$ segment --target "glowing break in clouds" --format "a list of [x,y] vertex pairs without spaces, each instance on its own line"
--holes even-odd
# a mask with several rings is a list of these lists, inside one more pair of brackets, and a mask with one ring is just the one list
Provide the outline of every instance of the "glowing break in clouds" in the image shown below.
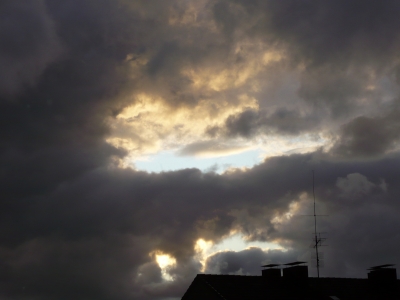
[[249,108],[257,110],[259,105],[256,99],[243,95],[233,104],[226,101],[208,100],[201,101],[194,107],[171,108],[161,99],[155,99],[141,93],[137,98],[137,102],[120,113],[113,124],[113,134],[107,141],[117,147],[127,150],[129,154],[125,157],[123,165],[152,172],[167,171],[195,167],[204,170],[217,169],[222,172],[232,167],[251,167],[261,162],[267,157],[297,153],[305,153],[314,151],[318,148],[327,144],[330,140],[322,135],[306,134],[295,136],[281,136],[274,134],[268,136],[260,135],[250,139],[234,136],[230,137],[219,134],[213,136],[209,134],[210,128],[222,128],[226,119],[233,115],[239,114]]
[[170,269],[175,267],[176,265],[176,259],[173,257],[167,254],[165,254],[159,251],[157,251],[149,255],[154,255],[156,261],[161,270],[163,280],[171,281],[175,279],[170,275],[169,271]]
[[207,241],[203,239],[198,239],[195,244],[194,249],[196,253],[195,258],[201,263],[202,267],[200,271],[204,272],[206,268],[206,262],[208,258],[218,253],[229,251],[234,251],[236,252],[251,248],[253,247],[262,249],[264,251],[273,250],[277,250],[286,251],[286,249],[277,243],[256,241],[251,242],[250,240],[246,242],[246,238],[242,234],[232,230],[231,234],[217,243],[213,243],[212,241]]

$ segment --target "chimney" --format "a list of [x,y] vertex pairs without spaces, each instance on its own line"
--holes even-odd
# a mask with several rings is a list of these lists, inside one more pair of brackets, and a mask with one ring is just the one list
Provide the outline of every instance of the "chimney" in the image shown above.
[[292,262],[284,265],[289,266],[289,267],[283,269],[283,278],[285,279],[292,280],[300,280],[304,279],[304,280],[308,278],[308,267],[305,265],[301,265],[305,263],[306,262]]
[[269,265],[264,265],[261,267],[265,268],[267,268],[262,270],[262,276],[268,279],[272,280],[281,278],[281,269],[279,268],[274,268],[280,265],[276,264],[267,264]]
[[384,264],[386,265],[381,265],[369,268],[368,277],[369,284],[371,291],[376,293],[391,294],[395,292],[396,290],[397,277],[397,273],[395,268],[393,268],[394,264]]
[[383,265],[372,267],[367,270],[371,271],[368,274],[368,279],[372,281],[381,281],[385,282],[392,281],[396,281],[397,279],[397,273],[395,268],[391,268],[395,265],[391,264],[385,264],[387,265]]

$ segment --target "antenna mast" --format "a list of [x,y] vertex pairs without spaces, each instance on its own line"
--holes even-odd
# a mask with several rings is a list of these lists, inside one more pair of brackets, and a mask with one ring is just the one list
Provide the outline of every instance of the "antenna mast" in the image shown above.
[[328,216],[326,215],[317,215],[316,213],[316,209],[315,188],[315,178],[314,170],[312,170],[312,177],[313,183],[312,187],[313,189],[313,206],[314,214],[313,213],[314,221],[314,235],[312,247],[315,248],[315,255],[317,271],[318,278],[320,277],[320,273],[319,271],[320,267],[323,267],[323,261],[320,260],[323,259],[323,253],[319,252],[319,248],[325,246],[327,246],[322,244],[326,239],[327,238],[321,237],[321,233],[317,233],[317,216]]
[[317,233],[317,221],[316,208],[315,193],[314,174],[314,170],[312,170],[313,188],[313,192],[314,210],[314,223],[315,227],[314,236],[315,240],[314,238],[315,245],[314,245],[316,252],[316,262],[318,278],[320,277],[319,275],[319,271],[320,263],[319,258],[318,245],[320,241],[318,238]]

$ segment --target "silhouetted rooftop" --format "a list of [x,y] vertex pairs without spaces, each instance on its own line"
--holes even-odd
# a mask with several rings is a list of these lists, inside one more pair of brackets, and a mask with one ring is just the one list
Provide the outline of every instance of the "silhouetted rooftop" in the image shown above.
[[293,266],[303,264],[307,263],[306,262],[296,261],[294,262],[283,264],[285,266]]
[[280,278],[271,280],[262,276],[217,275],[205,274],[198,274],[181,300],[190,300],[205,299],[209,300],[218,299],[234,300],[247,299],[255,300],[260,299],[282,300],[309,299],[332,299],[336,300],[359,299],[400,299],[400,280],[395,280],[388,285],[384,284],[375,285],[368,279],[334,278],[303,278],[306,280],[288,280],[284,278]]

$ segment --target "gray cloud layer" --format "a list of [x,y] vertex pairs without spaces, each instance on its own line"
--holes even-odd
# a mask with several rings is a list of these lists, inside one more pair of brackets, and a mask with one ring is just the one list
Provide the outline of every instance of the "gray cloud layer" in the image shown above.
[[0,48],[0,63],[1,67],[0,76],[0,92],[3,97],[12,97],[15,93],[19,93],[21,89],[35,85],[48,65],[56,60],[62,52],[62,43],[57,35],[55,25],[43,1],[31,1],[27,3],[23,1],[7,1],[2,2],[0,29],[0,38],[2,42]]
[[[395,1],[256,1],[208,1],[203,10],[212,16],[210,30],[193,26],[173,26],[170,16],[172,10],[183,21],[185,4],[181,1],[81,1],[35,1],[6,1],[0,4],[0,171],[2,199],[0,203],[0,292],[2,299],[159,299],[181,296],[202,265],[194,259],[194,245],[198,238],[219,242],[233,230],[241,231],[247,239],[279,242],[290,250],[286,252],[250,249],[239,252],[223,252],[207,258],[206,271],[256,273],[256,266],[263,261],[308,259],[312,224],[308,218],[284,217],[293,203],[299,203],[299,214],[309,213],[310,171],[315,168],[317,175],[316,186],[319,206],[331,216],[320,223],[322,230],[329,233],[330,246],[326,251],[326,276],[364,276],[366,267],[382,263],[399,263],[399,176],[397,89],[399,69],[397,54],[400,5]],[[249,109],[228,117],[220,131],[228,137],[239,135],[249,138],[261,133],[296,134],[324,129],[338,137],[331,151],[272,158],[247,171],[236,170],[220,175],[192,169],[153,174],[118,167],[118,160],[127,153],[105,142],[110,133],[110,123],[130,102],[130,94],[143,93],[163,96],[163,101],[172,108],[191,107],[217,93],[207,90],[195,93],[190,88],[193,83],[182,73],[185,67],[242,65],[247,61],[233,50],[240,43],[251,39],[264,42],[285,54],[285,61],[276,67],[281,72],[295,72],[300,80],[295,99],[274,100],[255,88],[251,95],[260,101],[260,110]],[[172,282],[163,281],[161,270],[151,253],[157,250],[175,257],[178,263],[169,272],[176,279]],[[221,94],[235,104],[239,86]],[[142,58],[149,61],[132,74],[132,64]],[[203,14],[196,15],[198,23],[211,21]],[[262,82],[265,75],[262,71],[253,79]],[[395,88],[385,88],[384,80],[391,81]]]

